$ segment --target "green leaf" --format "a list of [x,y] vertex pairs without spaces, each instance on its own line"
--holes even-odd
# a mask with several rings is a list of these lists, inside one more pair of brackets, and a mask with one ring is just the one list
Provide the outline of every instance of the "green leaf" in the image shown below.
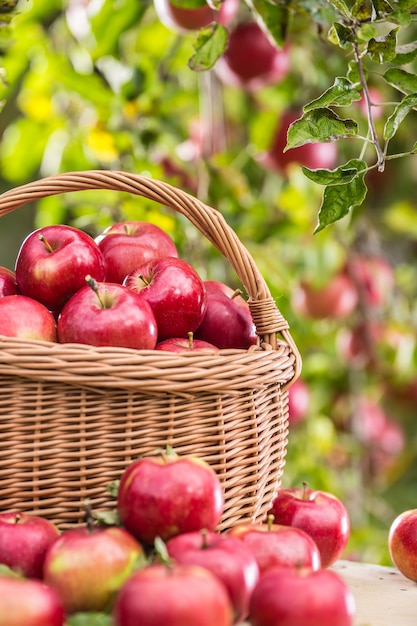
[[391,62],[396,65],[404,65],[413,61],[417,56],[417,41],[415,41],[405,44],[396,48],[396,55]]
[[195,71],[205,71],[213,68],[216,62],[226,49],[228,41],[228,31],[222,24],[214,23],[207,27],[199,30],[197,35],[197,39],[194,45],[194,53],[188,62],[189,68]]
[[373,61],[377,63],[382,64],[390,61],[396,56],[396,43],[397,33],[399,29],[395,28],[386,35],[381,37],[373,38],[368,42],[367,51]]
[[399,126],[408,114],[413,108],[417,106],[417,93],[414,93],[404,97],[402,101],[398,104],[393,112],[389,117],[386,122],[384,129],[384,138],[387,142],[394,136]]
[[340,138],[355,136],[358,132],[358,125],[354,120],[339,118],[332,110],[325,108],[319,108],[305,113],[302,117],[290,124],[287,135],[287,144],[284,151],[309,143],[333,141]]
[[345,17],[350,17],[351,14],[348,5],[343,1],[345,0],[328,0],[331,5],[340,13]]
[[354,101],[360,100],[361,96],[360,92],[355,87],[351,82],[351,81],[344,77],[336,77],[333,86],[327,90],[318,98],[304,106],[304,111],[307,112],[317,108],[333,106],[348,106]]
[[100,526],[120,526],[120,520],[117,509],[106,511],[91,511],[94,518],[98,522]]
[[371,7],[367,1],[368,0],[356,0],[352,8],[352,17],[353,17],[360,21],[365,20],[371,19],[372,13]]
[[87,612],[89,613],[76,613],[68,617],[67,621],[65,626],[111,626],[113,623],[111,616],[107,614],[103,613]]
[[119,484],[120,484],[120,480],[116,480],[114,481],[113,481],[106,486],[106,491],[111,494],[114,498],[117,498],[118,494]]
[[357,31],[357,35],[358,39],[362,42],[367,42],[376,37],[377,35],[377,30],[374,24],[370,23],[363,23]]
[[381,19],[391,14],[393,10],[392,6],[385,0],[372,0],[372,3],[375,13],[377,19]]
[[207,6],[207,4],[206,0],[170,0],[171,3],[176,6],[180,8],[191,9],[195,8],[199,8]]
[[343,49],[347,49],[355,42],[355,38],[353,33],[351,29],[347,27],[342,24],[336,22],[332,24],[332,25],[329,31],[328,36],[329,41],[334,44],[337,45]]
[[417,92],[417,76],[406,71],[398,68],[390,68],[385,72],[383,76],[386,81],[391,85],[403,93],[408,94]]
[[353,160],[349,162],[358,169],[358,174],[349,182],[345,184],[333,185],[327,186],[324,191],[323,198],[318,217],[318,224],[315,229],[314,233],[317,233],[338,221],[344,217],[356,206],[360,206],[366,197],[367,189],[364,181],[365,171],[367,166],[366,162],[359,160]]
[[318,184],[325,185],[334,185],[342,183],[346,184],[351,181],[354,177],[358,175],[359,171],[357,167],[352,167],[351,162],[349,162],[333,170],[320,169],[312,170],[303,166],[302,170],[306,177]]
[[288,30],[290,11],[289,3],[281,3],[273,4],[266,0],[248,0],[248,3],[254,13],[258,16],[258,20],[263,24],[268,34],[280,48],[284,46]]
[[350,61],[348,65],[347,78],[355,87],[359,86],[360,87],[361,86],[360,81],[360,75],[358,65],[355,61]]

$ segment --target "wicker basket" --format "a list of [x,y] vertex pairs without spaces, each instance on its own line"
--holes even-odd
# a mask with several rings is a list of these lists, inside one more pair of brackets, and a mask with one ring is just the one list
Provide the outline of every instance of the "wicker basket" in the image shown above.
[[200,455],[216,470],[224,486],[225,508],[220,529],[225,529],[243,521],[262,521],[279,487],[285,460],[288,429],[288,387],[300,374],[301,360],[288,328],[252,258],[220,213],[188,194],[166,183],[142,176],[115,171],[83,171],[54,176],[16,188],[0,195],[0,216],[42,197],[81,190],[108,189],[143,196],[182,214],[220,251],[231,265],[248,293],[250,308],[259,338],[259,345],[248,350],[224,350],[209,355],[195,352],[180,354],[22,340],[0,336],[0,470],[1,508],[46,516],[63,529],[80,524],[84,518],[84,503],[87,498],[95,510],[113,509],[116,503],[105,487],[120,476],[129,463],[140,456],[170,444],[177,453]]

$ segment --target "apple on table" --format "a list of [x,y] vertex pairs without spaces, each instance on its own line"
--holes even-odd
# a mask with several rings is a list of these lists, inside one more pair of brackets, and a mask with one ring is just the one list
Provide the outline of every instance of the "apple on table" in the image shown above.
[[391,559],[398,570],[408,579],[417,582],[417,509],[410,509],[400,513],[393,521],[390,526],[388,536],[388,547]]
[[0,626],[64,626],[65,620],[64,608],[58,594],[46,584],[39,580],[0,575]]

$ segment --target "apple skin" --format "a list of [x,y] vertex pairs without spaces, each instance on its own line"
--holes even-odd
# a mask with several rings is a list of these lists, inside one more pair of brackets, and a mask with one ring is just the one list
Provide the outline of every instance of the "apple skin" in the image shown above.
[[336,572],[323,569],[314,572],[299,570],[291,570],[279,568],[274,568],[262,574],[251,598],[249,619],[251,626],[353,626],[356,607],[354,595],[348,586]]
[[395,283],[393,268],[384,258],[376,256],[359,256],[349,261],[347,271],[358,288],[366,306],[375,309],[384,306],[390,300]]
[[295,527],[271,523],[259,524],[244,523],[233,527],[228,534],[239,539],[248,547],[255,557],[261,574],[274,567],[278,567],[294,569],[303,568],[316,572],[321,566],[321,559],[319,550],[313,539],[303,530]]
[[204,316],[200,324],[194,333],[195,339],[203,340],[215,345],[221,349],[233,348],[240,349],[248,349],[251,345],[255,345],[258,339],[255,326],[246,301],[239,295],[232,297],[234,293],[232,289],[229,294],[227,286],[214,281],[204,281],[207,298],[207,303]]
[[188,338],[188,333],[195,331],[202,321],[207,305],[207,294],[202,280],[193,266],[182,259],[171,257],[165,257],[152,260],[140,266],[126,277],[123,284],[132,291],[137,293],[141,299],[149,303],[155,316],[158,332],[158,342],[170,338],[181,337]]
[[301,378],[298,378],[290,387],[288,391],[288,413],[289,423],[294,426],[304,421],[309,412],[311,396],[309,387],[305,381]]
[[76,528],[63,532],[48,549],[44,564],[44,582],[56,591],[67,613],[95,611],[99,612],[107,610],[111,607],[117,592],[141,561],[145,562],[144,550],[139,542],[123,528],[110,527]]
[[195,8],[184,8],[177,6],[168,0],[154,0],[154,7],[159,20],[169,29],[182,34],[202,28],[215,21],[226,26],[232,22],[238,12],[239,4],[239,0],[224,0],[219,10],[214,10],[208,5]]
[[57,325],[53,314],[42,304],[38,301],[23,295],[17,294],[0,298],[0,311],[1,327],[0,334],[5,336],[54,342],[57,342]]
[[208,342],[202,340],[194,339],[194,337],[190,337],[189,339],[181,338],[170,338],[162,341],[156,345],[155,349],[158,350],[179,353],[200,351],[209,352],[218,352],[219,348]]
[[256,91],[268,85],[280,83],[288,74],[291,66],[289,51],[289,47],[285,46],[281,49],[274,45],[259,25],[254,21],[240,22],[230,30],[227,49],[218,60],[215,66],[216,73],[222,82],[233,87],[243,88],[249,91]]
[[1,575],[0,580],[0,626],[64,626],[64,610],[61,602],[56,592],[40,581],[21,578],[17,578]]
[[182,626],[189,624],[196,626],[232,626],[232,607],[225,587],[208,569],[198,566],[176,564],[171,565],[153,564],[134,573],[122,587],[116,599],[112,615],[115,626],[152,626],[159,624],[166,626]]
[[388,546],[390,555],[393,562],[397,569],[408,579],[417,582],[417,509],[411,509],[402,512],[395,518],[390,527],[388,535]]
[[41,302],[50,310],[58,313],[67,300],[77,291],[85,285],[85,276],[90,275],[98,281],[104,280],[106,271],[103,255],[92,237],[80,230],[66,225],[54,225],[35,230],[24,239],[17,256],[15,267],[16,279],[21,293]]
[[106,269],[106,282],[122,283],[127,275],[141,265],[154,258],[166,256],[179,257],[175,244],[169,235],[159,227],[151,223],[140,221],[126,221],[113,224],[102,232],[95,240],[104,257]]
[[11,295],[15,295],[20,293],[16,280],[15,272],[6,267],[0,266],[0,297]]
[[287,142],[287,136],[289,125],[301,116],[303,112],[291,111],[285,111],[280,118],[274,133],[270,147],[259,155],[257,160],[266,170],[278,173],[282,175],[287,173],[290,167],[295,164],[304,166],[310,169],[331,169],[335,167],[337,162],[338,149],[335,142],[325,142],[307,143],[296,148],[292,148],[284,152]]
[[249,610],[249,603],[250,597],[259,579],[259,570],[257,562],[252,552],[243,542],[229,534],[224,535],[214,532],[200,532],[196,531],[178,535],[170,539],[166,545],[169,556],[177,563],[193,565],[199,565],[208,569],[224,584],[228,592],[233,607],[234,615],[233,623],[239,623],[247,617]]
[[224,506],[224,495],[222,485],[216,473],[205,461],[196,457],[183,457],[170,453],[163,453],[153,456],[143,457],[130,464],[121,476],[118,492],[117,508],[121,522],[127,529],[142,542],[151,546],[158,535],[164,542],[172,537],[181,533],[201,530],[214,531],[220,522]]
[[316,286],[306,281],[301,281],[293,290],[291,299],[294,310],[302,316],[314,319],[343,319],[350,315],[356,309],[358,302],[358,296],[356,288],[348,276],[343,273],[338,273],[331,277],[328,283],[321,287]]
[[43,575],[43,565],[46,553],[50,545],[60,534],[58,528],[50,521],[43,517],[22,513],[12,512],[8,513],[2,512],[0,516],[0,562],[15,571],[28,578],[36,578],[41,579]]
[[350,519],[346,508],[339,498],[327,492],[309,489],[305,486],[301,488],[293,488],[281,489],[273,502],[270,512],[274,517],[274,523],[300,528],[310,535],[317,545],[320,552],[322,568],[327,568],[341,556],[348,542],[350,534]]
[[99,346],[115,346],[136,349],[155,349],[157,338],[157,327],[155,318],[150,305],[137,294],[118,283],[97,283],[98,294],[90,285],[86,285],[70,298],[63,308],[58,318],[57,325],[59,343],[78,343]]

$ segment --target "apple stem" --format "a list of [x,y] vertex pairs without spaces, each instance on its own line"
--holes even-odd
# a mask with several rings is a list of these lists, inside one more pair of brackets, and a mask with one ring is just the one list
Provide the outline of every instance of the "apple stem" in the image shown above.
[[193,332],[189,331],[191,332],[188,332],[189,348],[192,349],[193,347]]
[[45,246],[48,251],[48,252],[52,253],[54,251],[52,247],[46,238],[41,234],[39,234],[39,239]]
[[208,547],[207,533],[207,529],[201,529],[202,544],[201,545],[202,549],[207,549]]
[[94,529],[94,519],[92,511],[90,504],[86,501],[84,504],[85,518],[87,529],[89,533],[92,533]]
[[99,291],[98,283],[91,275],[87,275],[85,279],[89,287],[94,291],[97,296],[98,299],[102,309],[107,308],[105,303]]
[[303,488],[302,499],[304,500],[309,500],[307,492],[308,488],[308,483],[305,481],[303,481],[302,486],[303,484]]
[[236,298],[237,296],[241,296],[243,292],[238,288],[232,293],[231,298],[232,299]]
[[274,523],[275,516],[272,514],[268,514],[267,519],[267,525],[268,531],[271,531],[273,523]]
[[19,523],[21,519],[21,516],[18,512],[15,516],[15,524],[18,524]]
[[139,274],[138,277],[146,286],[149,285],[149,281],[147,280],[146,279],[143,274]]

